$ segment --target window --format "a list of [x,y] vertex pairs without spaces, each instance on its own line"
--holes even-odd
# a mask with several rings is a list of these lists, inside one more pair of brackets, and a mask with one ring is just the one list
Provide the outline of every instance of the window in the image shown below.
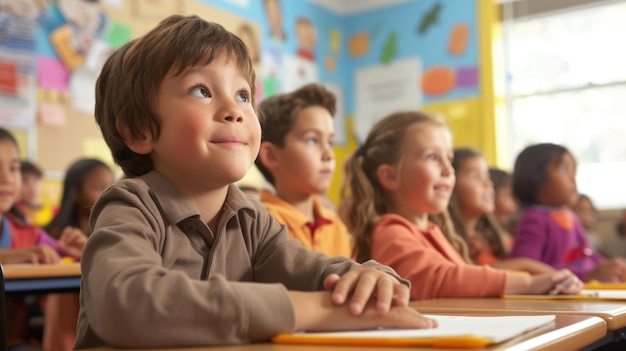
[[626,46],[622,44],[622,34],[626,32],[626,2],[619,2],[535,17],[506,22],[503,39],[508,66],[507,95],[508,116],[511,128],[511,143],[512,161],[526,145],[541,142],[552,142],[566,146],[575,156],[579,164],[577,176],[579,191],[590,196],[599,208],[626,208]]

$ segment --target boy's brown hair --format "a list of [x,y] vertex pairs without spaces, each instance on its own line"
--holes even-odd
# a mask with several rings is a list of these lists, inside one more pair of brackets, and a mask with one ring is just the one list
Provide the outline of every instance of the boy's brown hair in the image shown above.
[[197,16],[187,16],[173,15],[164,19],[153,29],[140,38],[131,41],[114,52],[106,61],[97,80],[96,91],[95,118],[101,129],[104,138],[111,150],[115,161],[129,177],[140,176],[153,169],[151,156],[138,154],[129,149],[116,126],[118,121],[126,125],[132,138],[139,140],[149,137],[155,140],[160,136],[160,120],[154,109],[160,85],[169,72],[178,76],[189,67],[209,64],[221,55],[226,55],[226,59],[235,63],[250,85],[252,106],[256,110],[255,100],[256,88],[254,71],[246,46],[239,38],[216,23],[208,22]]
[[[258,107],[261,124],[262,136],[261,142],[269,142],[280,148],[284,147],[286,135],[291,131],[298,113],[307,107],[318,106],[325,108],[333,118],[336,111],[336,96],[320,84],[312,83],[300,88],[290,93],[281,94],[269,98],[260,103]],[[274,178],[270,171],[263,165],[259,157],[257,157],[255,163],[267,181],[273,185],[274,183]]]
[[21,160],[21,168],[22,178],[26,175],[32,175],[40,179],[43,177],[43,172],[40,167],[39,167],[35,164],[34,163],[27,160],[23,160],[22,162]]

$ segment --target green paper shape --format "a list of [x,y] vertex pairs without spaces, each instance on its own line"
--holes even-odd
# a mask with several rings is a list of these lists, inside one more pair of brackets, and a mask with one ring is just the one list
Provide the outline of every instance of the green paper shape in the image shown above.
[[109,29],[106,40],[112,48],[116,49],[120,47],[128,42],[132,39],[132,36],[130,27],[125,25],[118,22],[111,21],[109,25]]
[[437,23],[442,7],[441,3],[438,2],[431,7],[422,17],[418,26],[418,33],[421,35],[425,34],[429,29]]
[[391,32],[387,38],[382,50],[380,60],[382,64],[389,64],[396,57],[397,53],[397,37],[398,37],[396,32]]

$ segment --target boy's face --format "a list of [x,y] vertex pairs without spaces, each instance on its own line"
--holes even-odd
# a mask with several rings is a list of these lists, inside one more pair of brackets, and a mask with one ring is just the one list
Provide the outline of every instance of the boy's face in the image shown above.
[[7,213],[19,198],[21,190],[22,182],[20,167],[21,167],[20,160],[17,148],[11,140],[0,140],[0,217],[5,213]]
[[40,204],[43,187],[43,183],[41,178],[35,174],[24,174],[22,178],[23,184],[21,194],[21,200],[25,203],[31,205],[36,205]]
[[301,110],[296,117],[292,128],[285,137],[284,147],[275,149],[277,161],[276,169],[272,170],[275,180],[275,184],[278,190],[287,191],[304,195],[318,194],[323,193],[329,188],[335,168],[335,159],[332,147],[334,139],[334,128],[333,119],[328,110],[320,106],[311,106]]
[[154,168],[175,184],[184,193],[196,194],[197,192],[220,188],[241,179],[255,160],[260,146],[260,124],[251,102],[251,89],[246,79],[234,62],[227,62],[223,54],[207,65],[191,67],[175,77],[171,72],[167,74],[159,88],[155,111],[160,120],[161,132],[158,140],[150,140],[148,148],[141,151],[150,152]]

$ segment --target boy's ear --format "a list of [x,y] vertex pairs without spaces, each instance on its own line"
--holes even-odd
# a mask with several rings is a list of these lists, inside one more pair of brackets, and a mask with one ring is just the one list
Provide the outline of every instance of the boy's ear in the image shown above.
[[119,119],[116,119],[115,123],[116,129],[120,135],[121,135],[129,149],[138,154],[149,154],[152,150],[152,138],[146,136],[144,132],[140,139],[138,139],[133,136],[127,124]]
[[272,170],[276,168],[278,163],[277,150],[275,145],[267,141],[261,143],[258,157],[263,165],[269,170]]
[[387,164],[383,164],[378,167],[376,174],[379,182],[385,189],[393,191],[398,189],[400,184],[398,176],[396,170],[393,166]]

